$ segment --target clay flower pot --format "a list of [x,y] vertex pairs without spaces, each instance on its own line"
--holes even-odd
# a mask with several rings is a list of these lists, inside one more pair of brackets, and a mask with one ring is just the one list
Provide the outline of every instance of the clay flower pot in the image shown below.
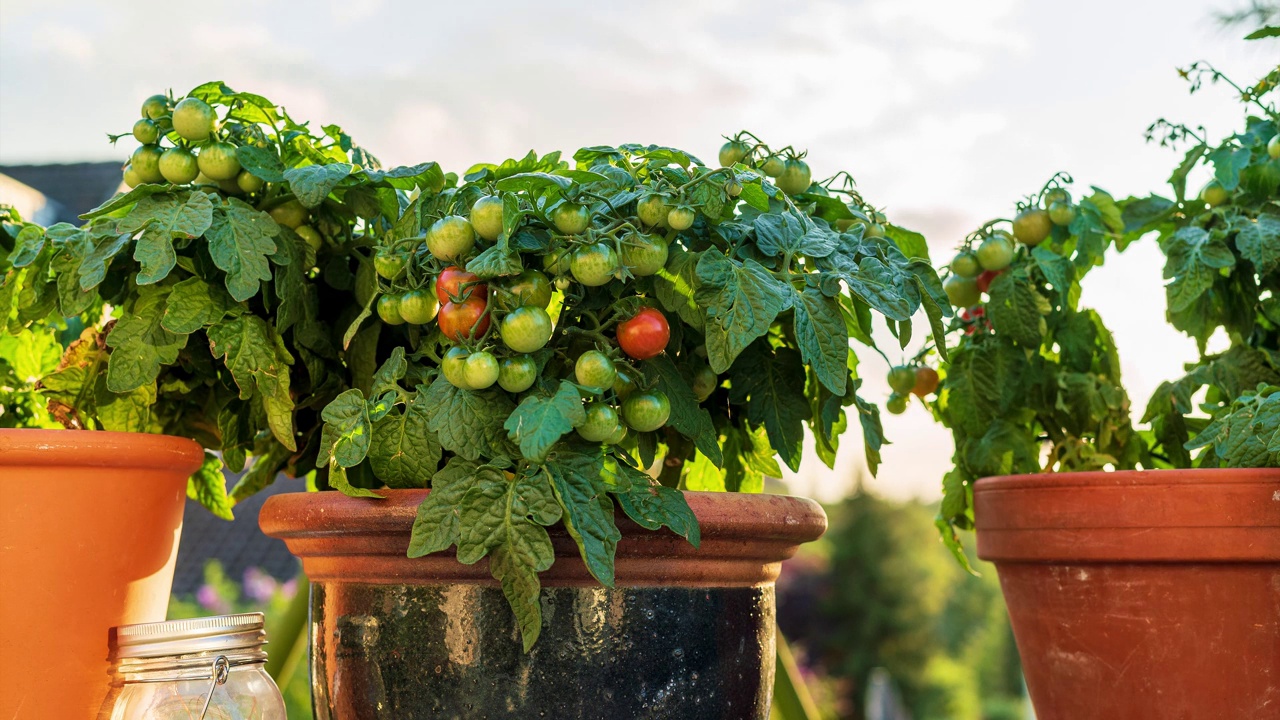
[[1075,473],[987,478],[976,483],[974,496],[979,556],[995,563],[1009,610],[1029,690],[1040,720],[1095,718],[1255,718],[1280,716],[1280,470],[1229,470],[1214,469]]
[[774,583],[783,560],[824,532],[827,517],[814,501],[784,496],[686,493],[702,529],[700,550],[668,531],[647,531],[619,515],[623,538],[617,547],[616,588],[602,588],[588,573],[571,538],[562,527],[550,528],[557,561],[542,577],[543,628],[533,651],[523,654],[512,613],[484,561],[471,566],[458,563],[451,551],[412,560],[406,556],[412,522],[426,490],[389,490],[385,500],[353,499],[336,492],[285,494],[268,499],[259,519],[266,534],[284,539],[312,582],[312,658],[313,700],[318,718],[539,718],[654,718],[762,720],[768,716],[775,663]]
[[147,434],[26,429],[0,431],[0,602],[0,616],[7,626],[0,636],[0,717],[10,720],[95,717],[108,690],[108,632],[113,626],[165,620],[173,575],[188,479],[205,457],[201,446],[188,439]]

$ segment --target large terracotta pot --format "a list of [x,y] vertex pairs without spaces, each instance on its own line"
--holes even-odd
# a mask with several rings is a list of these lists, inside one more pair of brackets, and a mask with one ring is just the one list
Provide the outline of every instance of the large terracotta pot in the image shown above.
[[1009,610],[1029,689],[1039,720],[1117,720],[1280,717],[1280,470],[1168,470],[996,477],[977,481],[974,496],[979,557],[995,563]]
[[108,631],[112,626],[165,620],[182,520],[187,479],[201,464],[204,451],[191,440],[156,435],[58,430],[0,430],[0,649],[0,718],[7,720],[76,720],[95,717],[108,690]]
[[619,516],[623,538],[617,547],[616,588],[602,588],[587,572],[574,543],[562,527],[551,528],[557,561],[542,577],[543,627],[536,647],[524,655],[510,609],[484,561],[472,566],[459,564],[451,551],[413,560],[405,556],[416,509],[428,490],[391,490],[385,500],[352,499],[335,492],[276,495],[265,503],[259,519],[266,534],[284,539],[312,582],[312,657],[313,701],[318,720],[489,718],[763,720],[768,716],[775,663],[774,583],[782,561],[826,530],[826,514],[811,500],[781,496],[686,493],[701,526],[702,543],[699,551],[668,531],[650,532]]

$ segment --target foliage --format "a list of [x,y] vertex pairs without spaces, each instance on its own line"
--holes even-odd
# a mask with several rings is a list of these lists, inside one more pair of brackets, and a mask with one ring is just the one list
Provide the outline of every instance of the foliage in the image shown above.
[[745,132],[728,141],[714,169],[682,150],[650,145],[582,148],[569,161],[554,153],[473,166],[461,178],[429,163],[387,170],[334,125],[315,132],[266,99],[213,82],[182,97],[152,96],[131,134],[141,142],[123,173],[132,189],[83,216],[84,226],[16,224],[1,270],[0,303],[10,332],[24,332],[56,317],[76,317],[88,328],[40,383],[52,414],[69,427],[165,433],[197,438],[234,472],[253,465],[228,496],[217,481],[214,456],[192,480],[189,494],[222,516],[282,471],[358,497],[379,498],[381,488],[432,488],[415,523],[410,556],[456,549],[464,564],[485,559],[510,600],[528,650],[540,629],[539,576],[555,560],[547,528],[563,521],[595,579],[612,586],[618,508],[647,528],[668,527],[697,545],[697,522],[677,488],[757,491],[782,463],[798,468],[806,426],[817,437],[820,456],[831,466],[850,404],[857,407],[872,469],[884,440],[876,407],[861,398],[850,337],[871,346],[872,310],[880,312],[904,347],[913,335],[912,317],[923,307],[936,337],[950,311],[920,235],[891,224],[862,198],[846,173],[815,184],[802,152],[773,149]]

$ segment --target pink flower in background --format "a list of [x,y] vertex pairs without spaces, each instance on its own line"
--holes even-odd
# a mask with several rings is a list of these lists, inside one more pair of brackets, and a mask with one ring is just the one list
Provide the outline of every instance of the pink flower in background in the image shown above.
[[291,579],[282,584],[280,590],[283,597],[286,601],[291,599],[297,594],[297,580],[296,579]]
[[231,609],[230,603],[224,598],[220,596],[215,588],[209,584],[203,584],[196,593],[196,600],[204,609],[218,614],[225,614],[230,613]]
[[256,567],[250,567],[245,571],[243,583],[243,592],[244,596],[258,603],[265,603],[270,601],[280,587],[278,582],[269,574]]

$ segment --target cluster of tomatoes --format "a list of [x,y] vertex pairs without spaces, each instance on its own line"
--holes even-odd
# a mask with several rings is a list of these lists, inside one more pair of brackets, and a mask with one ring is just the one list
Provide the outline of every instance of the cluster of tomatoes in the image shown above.
[[[141,109],[141,118],[134,124],[131,135],[142,145],[135,150],[123,170],[123,181],[131,188],[144,183],[161,183],[215,187],[230,196],[263,195],[267,183],[243,168],[237,157],[237,146],[221,128],[215,109],[199,98],[187,97],[174,104],[168,96],[158,94],[145,99]],[[279,224],[290,228],[318,252],[323,244],[322,236],[310,223],[310,212],[299,202],[291,197],[260,208],[268,211]],[[166,148],[160,142],[166,138],[174,144]]]
[[910,395],[914,395],[922,399],[938,390],[940,382],[939,374],[933,368],[918,363],[892,367],[888,375],[888,381],[892,392],[886,404],[886,410],[895,415],[905,413]]
[[812,177],[810,168],[803,159],[803,155],[784,149],[775,153],[757,141],[753,143],[743,138],[756,139],[745,133],[724,144],[720,149],[718,158],[722,167],[730,167],[743,161],[759,169],[763,174],[773,179],[775,185],[781,190],[789,195],[794,195],[807,191],[811,185]]
[[[622,255],[606,242],[579,242],[566,249],[544,255],[544,270],[527,268],[515,275],[486,282],[460,266],[481,241],[496,241],[502,231],[502,198],[490,195],[474,202],[467,217],[449,214],[432,223],[419,243],[381,247],[374,256],[375,271],[393,288],[376,299],[376,314],[387,324],[437,325],[442,335],[454,344],[445,351],[440,366],[445,379],[459,389],[478,391],[497,386],[514,395],[533,388],[541,369],[533,354],[548,346],[556,328],[548,308],[556,291],[566,291],[572,282],[595,288],[619,276],[623,266],[633,276],[655,275],[666,263],[669,244],[663,236],[632,231],[621,241]],[[585,419],[575,430],[587,441],[618,444],[629,429],[644,433],[666,425],[671,411],[669,399],[662,391],[641,389],[632,361],[648,360],[662,353],[670,339],[670,327],[661,310],[644,306],[616,324],[614,340],[621,356],[611,347],[582,351],[573,363],[573,379],[591,395],[585,406]],[[658,206],[666,201],[654,194],[640,201],[642,222],[651,227],[688,228],[692,223],[692,208]],[[568,238],[583,235],[590,225],[591,215],[587,206],[564,201],[548,214],[554,229]],[[409,278],[411,269],[431,267],[431,258],[449,265],[432,277]],[[490,336],[496,320],[497,339]]]

